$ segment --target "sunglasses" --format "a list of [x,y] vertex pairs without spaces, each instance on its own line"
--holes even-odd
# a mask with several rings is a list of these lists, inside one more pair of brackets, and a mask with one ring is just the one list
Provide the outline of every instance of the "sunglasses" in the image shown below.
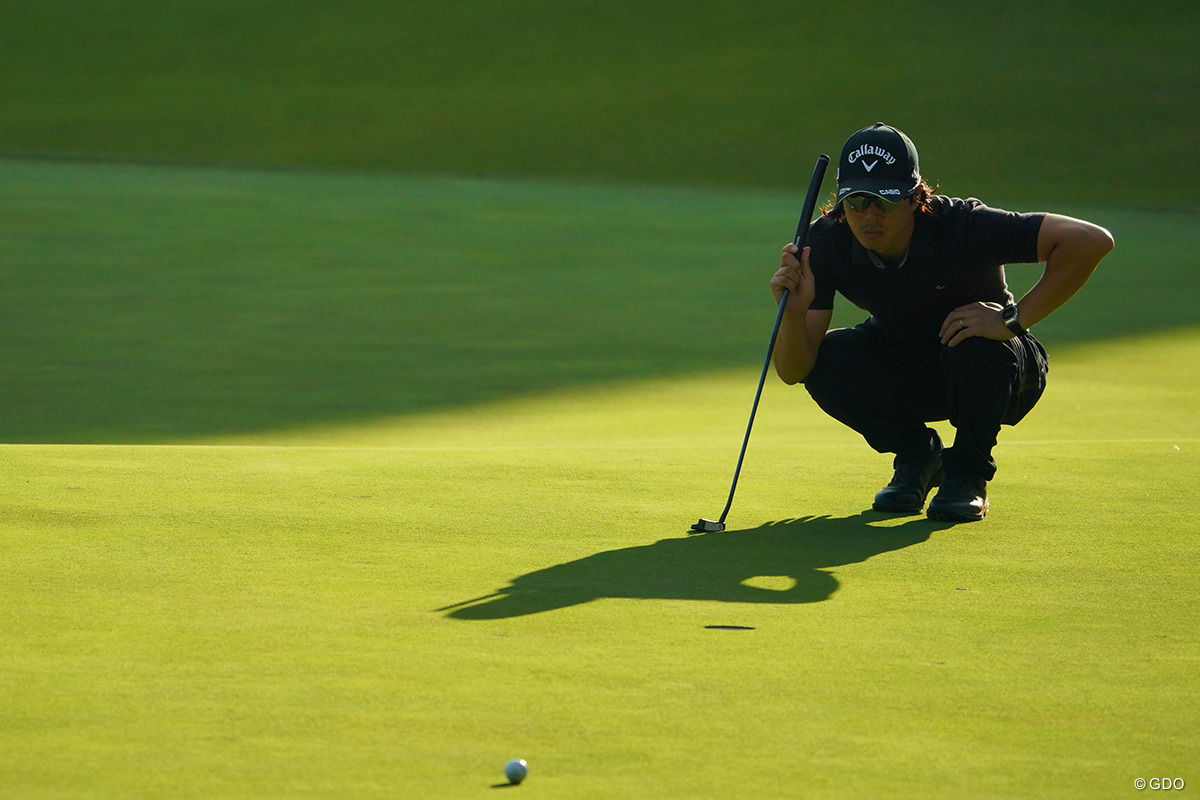
[[846,197],[842,201],[846,207],[858,213],[865,213],[873,203],[885,214],[899,209],[903,205],[905,197],[897,201],[886,200],[874,194],[862,193],[857,193]]

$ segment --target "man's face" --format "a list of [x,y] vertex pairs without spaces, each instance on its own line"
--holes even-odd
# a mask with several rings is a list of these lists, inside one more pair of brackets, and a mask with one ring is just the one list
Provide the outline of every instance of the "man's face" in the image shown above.
[[[896,203],[888,203],[873,195],[858,194],[847,198],[843,203],[846,220],[855,236],[864,247],[886,257],[901,259],[907,251],[913,230],[916,205],[911,196]],[[870,201],[862,211],[856,211],[853,206],[863,207],[858,198]]]

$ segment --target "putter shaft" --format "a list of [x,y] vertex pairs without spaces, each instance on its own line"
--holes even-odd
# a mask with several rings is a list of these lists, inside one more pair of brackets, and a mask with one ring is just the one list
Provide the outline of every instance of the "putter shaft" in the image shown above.
[[[789,292],[784,288],[779,304],[776,317],[746,430],[738,457],[728,498],[720,517],[716,522],[701,518],[697,524],[692,526],[693,531],[717,531],[725,529],[725,521],[732,504],[754,421],[779,331]],[[817,159],[805,199],[794,242],[802,253],[805,244],[812,217],[817,204],[817,199],[830,158],[822,153]]]

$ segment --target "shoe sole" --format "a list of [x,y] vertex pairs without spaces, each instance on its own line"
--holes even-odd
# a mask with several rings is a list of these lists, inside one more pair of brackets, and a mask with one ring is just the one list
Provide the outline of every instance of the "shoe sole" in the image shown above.
[[986,515],[988,511],[988,505],[985,503],[984,507],[978,515],[962,513],[938,508],[932,504],[927,512],[927,516],[930,520],[952,522],[970,522],[981,521]]

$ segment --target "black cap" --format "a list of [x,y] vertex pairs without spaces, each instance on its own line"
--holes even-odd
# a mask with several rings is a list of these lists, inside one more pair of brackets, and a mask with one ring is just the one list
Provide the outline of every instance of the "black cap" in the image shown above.
[[911,140],[902,132],[881,122],[853,133],[844,145],[837,172],[837,201],[853,193],[866,192],[891,200],[897,200],[912,193],[920,182],[918,153]]

